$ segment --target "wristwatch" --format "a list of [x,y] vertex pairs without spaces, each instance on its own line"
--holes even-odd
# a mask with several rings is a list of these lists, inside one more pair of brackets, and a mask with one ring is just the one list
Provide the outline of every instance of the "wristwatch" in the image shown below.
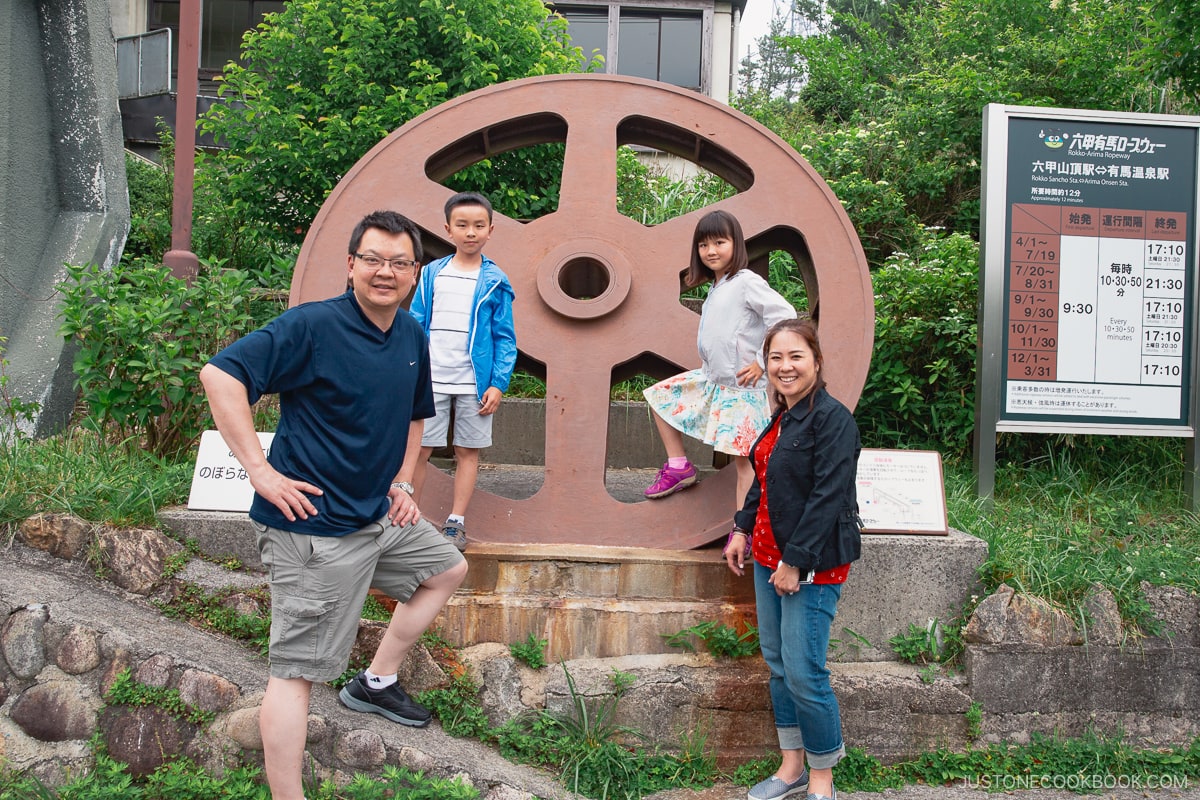
[[390,483],[391,488],[398,488],[411,496],[414,492],[414,488],[411,483],[404,481]]

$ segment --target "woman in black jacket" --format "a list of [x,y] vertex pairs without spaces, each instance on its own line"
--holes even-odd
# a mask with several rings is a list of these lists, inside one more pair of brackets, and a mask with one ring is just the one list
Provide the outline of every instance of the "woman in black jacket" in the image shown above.
[[830,685],[826,656],[832,622],[845,579],[861,548],[855,488],[856,466],[861,444],[852,412],[826,392],[821,352],[815,325],[808,319],[780,321],[767,332],[764,344],[766,368],[776,412],[750,452],[755,477],[723,553],[731,570],[740,575],[752,552],[761,651],[770,670],[770,693],[783,762],[775,774],[750,789],[748,800],[775,800],[807,792],[808,799],[836,798],[831,769],[845,754],[838,703]]

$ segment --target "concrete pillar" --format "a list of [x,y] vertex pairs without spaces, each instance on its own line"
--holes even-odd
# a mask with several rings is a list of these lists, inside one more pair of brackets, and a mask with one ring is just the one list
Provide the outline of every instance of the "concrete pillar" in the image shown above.
[[70,354],[60,335],[56,286],[65,276],[64,264],[97,263],[110,267],[118,261],[128,232],[130,216],[124,164],[113,37],[106,0],[16,0],[0,4],[0,174],[0,335],[5,336],[10,391],[23,400],[39,402],[43,411],[29,432],[44,435],[64,425],[75,402]]

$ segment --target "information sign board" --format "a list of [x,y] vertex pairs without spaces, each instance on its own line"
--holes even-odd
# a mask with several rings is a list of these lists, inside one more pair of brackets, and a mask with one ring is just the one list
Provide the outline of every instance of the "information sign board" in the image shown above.
[[994,485],[997,431],[1174,436],[1192,438],[1188,461],[1192,497],[1200,499],[1195,419],[1197,415],[1196,364],[1197,213],[1200,159],[1200,117],[1192,117],[994,105],[984,109],[979,344],[977,367],[975,459],[979,495],[989,496]]
[[881,449],[862,449],[857,466],[856,481],[857,499],[865,533],[900,533],[945,535],[949,534],[941,459],[939,452]]
[[1194,127],[1011,116],[1008,125],[1003,385],[1000,430],[1008,420],[1135,421],[1143,425],[1188,426],[1194,281],[1189,243],[1195,239],[1197,131]]

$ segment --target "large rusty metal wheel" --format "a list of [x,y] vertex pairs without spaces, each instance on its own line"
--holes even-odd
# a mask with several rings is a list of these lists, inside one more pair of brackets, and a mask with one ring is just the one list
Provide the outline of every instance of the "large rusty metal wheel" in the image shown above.
[[[312,225],[300,254],[291,292],[292,304],[333,296],[345,290],[345,248],[351,229],[363,215],[380,208],[397,209],[439,238],[444,231],[443,204],[453,192],[439,183],[465,167],[500,153],[548,142],[566,143],[558,210],[526,223],[498,215],[487,251],[510,276],[516,293],[516,330],[520,353],[546,367],[545,478],[541,490],[526,500],[511,500],[477,490],[470,509],[472,539],[498,543],[560,543],[688,549],[705,545],[729,530],[734,492],[732,465],[686,492],[658,501],[622,504],[605,490],[605,456],[610,388],[614,372],[649,355],[685,369],[699,366],[695,343],[699,317],[680,303],[680,272],[687,267],[692,232],[699,217],[716,207],[731,211],[743,224],[754,268],[765,274],[768,252],[786,249],[799,263],[811,309],[818,315],[831,392],[853,408],[864,384],[873,340],[873,301],[867,265],[855,231],[835,196],[805,160],[773,133],[742,114],[695,93],[646,80],[604,75],[543,76],[492,86],[449,101],[400,127],[365,155],[331,193]],[[738,195],[651,228],[619,214],[616,207],[618,146],[641,145],[678,155],[720,176],[738,190]],[[422,501],[423,512],[436,519],[449,510],[451,479],[431,467]],[[646,447],[661,452],[661,443],[647,440]]]

